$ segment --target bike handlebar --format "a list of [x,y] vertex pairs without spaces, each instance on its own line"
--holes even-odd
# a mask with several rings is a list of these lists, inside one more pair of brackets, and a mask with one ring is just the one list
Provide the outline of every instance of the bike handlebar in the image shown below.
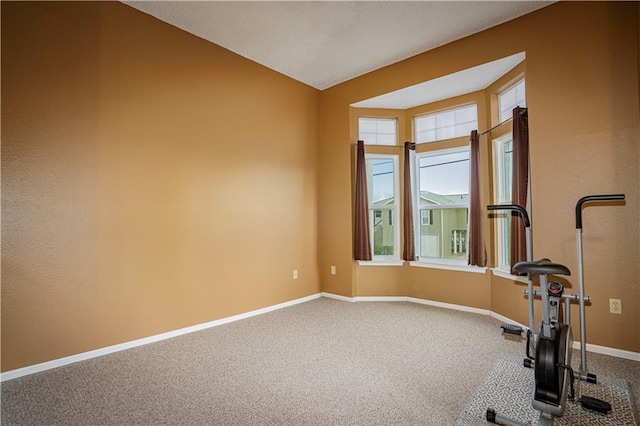
[[509,210],[514,211],[522,218],[525,228],[530,228],[530,222],[528,214],[525,208],[521,206],[517,205],[488,205],[486,210]]
[[591,195],[583,197],[577,202],[575,210],[576,214],[576,229],[582,229],[582,208],[583,204],[590,202],[620,201],[625,200],[625,194],[607,194],[605,195]]

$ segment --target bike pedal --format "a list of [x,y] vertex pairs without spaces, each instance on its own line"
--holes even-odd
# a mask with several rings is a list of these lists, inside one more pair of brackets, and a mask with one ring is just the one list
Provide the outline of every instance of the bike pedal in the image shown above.
[[608,402],[595,398],[587,396],[582,396],[580,400],[582,407],[588,409],[607,414],[611,410],[611,406]]
[[500,326],[503,330],[503,331],[510,334],[514,334],[521,335],[523,329],[519,326],[511,324],[503,324]]

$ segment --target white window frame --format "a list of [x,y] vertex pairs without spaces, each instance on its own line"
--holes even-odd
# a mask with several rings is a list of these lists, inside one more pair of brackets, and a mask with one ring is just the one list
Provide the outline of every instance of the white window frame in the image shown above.
[[421,210],[418,210],[420,217],[420,225],[423,226],[427,226],[432,224],[433,220],[433,211],[431,210],[426,210],[427,215],[422,215],[420,211]]
[[[471,126],[477,129],[478,123],[477,104],[473,103],[474,104],[469,104],[452,108],[450,108],[438,111],[421,115],[414,117],[414,126],[415,140],[417,144],[432,143],[453,138],[438,139],[437,134],[437,130],[442,127],[435,127],[434,129],[436,132],[436,138],[433,140],[425,141],[421,141],[418,132],[418,121],[430,117],[434,117],[437,121],[437,117],[442,115],[461,110],[471,108],[475,108],[476,113],[475,118],[475,126]],[[469,136],[469,133],[461,134],[456,134],[452,138],[462,137]],[[454,126],[456,129],[458,125],[462,123],[455,122]]]
[[[364,141],[365,145],[386,146],[398,146],[398,124],[396,118],[390,118],[370,117],[362,116],[358,118],[358,139]],[[394,142],[391,144],[378,142],[378,137],[381,133],[377,132],[377,122],[393,122],[394,128],[393,138]],[[372,134],[366,133],[370,135],[375,135],[375,139],[374,141],[369,137],[363,136],[361,129],[362,126],[361,123],[362,120],[370,120],[376,122],[376,132]]]
[[[504,156],[505,144],[510,142],[513,143],[513,137],[511,132],[493,140],[494,168],[494,184],[495,204],[511,204],[511,193],[505,193],[504,184],[506,178],[505,173],[505,160]],[[504,239],[504,221],[507,221],[506,229],[510,229],[510,213],[506,212],[495,212],[497,217],[493,220],[500,221],[496,227],[496,247],[497,253],[495,269],[506,274],[510,274],[510,263],[505,261],[508,257],[510,247],[506,247],[503,243]]]
[[[395,262],[401,262],[400,229],[400,225],[399,178],[399,156],[390,154],[365,154],[365,165],[367,159],[389,159],[393,161],[394,179],[393,185],[394,189],[394,204],[390,206],[386,206],[374,205],[370,196],[368,197],[369,201],[368,211],[369,223],[370,243],[372,255],[372,263]],[[388,210],[392,212],[393,228],[393,233],[394,255],[374,255],[374,210]]]
[[[465,152],[469,153],[470,149],[469,146],[453,148],[430,151],[416,154],[415,163],[415,168],[416,172],[413,177],[413,196],[415,201],[413,208],[414,223],[419,225],[414,227],[414,237],[415,249],[418,260],[410,263],[413,266],[425,266],[439,268],[461,270],[476,270],[479,272],[486,270],[486,268],[480,268],[473,266],[469,266],[467,259],[461,260],[440,258],[422,258],[418,255],[420,252],[420,209],[426,207],[420,205],[420,187],[419,176],[420,158]],[[467,220],[466,229],[467,233],[466,252],[468,252],[469,215],[469,203],[465,204],[448,205],[438,205],[426,210],[456,209],[467,208]]]
[[[512,117],[511,111],[517,106],[526,107],[526,82],[524,77],[502,91],[498,95],[498,108],[499,122],[503,122],[508,119]],[[510,105],[508,109],[502,108],[502,100],[506,94],[517,89],[517,88],[521,84],[523,85],[524,95],[522,102],[518,102],[516,98],[516,104]],[[503,116],[503,111],[505,113]]]

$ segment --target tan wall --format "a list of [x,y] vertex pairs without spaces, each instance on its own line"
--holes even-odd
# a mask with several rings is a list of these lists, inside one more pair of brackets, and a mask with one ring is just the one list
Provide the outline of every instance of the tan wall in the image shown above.
[[[527,102],[530,116],[532,207],[534,230],[534,257],[547,257],[566,264],[575,274],[569,279],[574,292],[576,287],[576,271],[574,204],[584,194],[625,192],[627,199],[625,207],[589,208],[585,214],[585,285],[594,302],[587,309],[588,343],[640,352],[640,241],[639,203],[640,189],[638,103],[638,4],[631,2],[560,2],[526,16],[349,81],[322,92],[320,106],[320,144],[319,263],[323,290],[349,296],[360,294],[359,267],[352,260],[352,174],[350,145],[356,141],[349,137],[350,104],[520,52],[526,51]],[[420,271],[410,273],[416,276],[407,286],[411,295],[452,303],[487,308],[504,315],[512,314],[516,305],[524,314],[520,319],[526,321],[526,301],[522,296],[522,287],[501,279],[451,271]],[[608,314],[608,298],[622,298],[623,315]],[[341,274],[329,276],[329,265],[340,265]],[[369,281],[365,285],[388,295],[387,290]],[[488,176],[490,159],[487,147],[484,173]],[[397,280],[390,280],[389,288],[397,288]]]
[[406,296],[408,293],[408,284],[411,280],[407,273],[411,272],[405,267],[368,266],[366,267],[360,267],[356,269],[356,282],[358,283],[357,296]]
[[[117,2],[58,2],[54,3],[2,2],[2,372],[284,302],[320,292],[317,265],[317,127],[319,92]],[[292,280],[292,269],[299,269],[300,279]]]
[[[118,3],[52,3],[2,2],[2,372],[12,369],[228,316],[323,291],[346,295],[405,295],[487,309],[526,322],[526,303],[519,285],[487,275],[412,267],[358,267],[352,260],[352,186],[353,152],[352,103],[526,50],[527,91],[530,114],[535,256],[549,256],[576,271],[573,205],[585,193],[626,192],[627,206],[585,210],[586,286],[595,303],[588,307],[589,343],[640,352],[640,282],[639,147],[638,8],[637,3],[558,3],[537,12],[318,93],[319,92]],[[623,315],[617,317],[606,312],[609,297],[622,299]],[[483,169],[483,191],[489,192],[489,167]],[[292,269],[300,270],[300,280],[291,280]],[[410,135],[410,121],[405,119],[404,132]],[[330,265],[337,266],[337,275],[330,275]],[[487,146],[484,163],[491,163]],[[492,259],[491,240],[486,247]]]
[[428,300],[455,304],[482,309],[490,309],[490,273],[475,273],[420,267],[408,267],[409,271],[409,296]]

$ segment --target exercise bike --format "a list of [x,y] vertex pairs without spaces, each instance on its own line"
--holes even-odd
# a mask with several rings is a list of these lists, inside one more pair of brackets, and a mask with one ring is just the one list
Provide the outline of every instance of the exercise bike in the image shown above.
[[[568,395],[573,398],[575,394],[573,384],[573,371],[570,367],[573,341],[571,328],[569,324],[559,321],[560,313],[561,299],[565,296],[563,283],[548,280],[548,275],[571,275],[570,270],[566,266],[552,262],[546,258],[541,260],[520,262],[514,265],[514,270],[521,273],[525,273],[530,276],[539,275],[542,301],[542,318],[535,346],[534,371],[535,384],[532,404],[535,409],[541,411],[537,425],[552,425],[554,417],[561,417],[565,408]],[[528,425],[526,423],[511,419],[489,408],[486,413],[486,419],[490,422],[503,425]]]
[[[582,209],[584,204],[591,202],[624,201],[624,194],[613,195],[592,195],[581,198],[576,205],[576,228],[579,271],[579,294],[575,295],[564,293],[564,286],[558,282],[547,282],[547,275],[570,275],[570,270],[563,265],[553,263],[546,258],[536,262],[531,261],[531,237],[530,222],[526,211],[523,207],[514,205],[489,205],[487,210],[510,210],[516,212],[522,219],[525,230],[527,250],[527,261],[518,263],[514,267],[515,271],[528,274],[528,287],[525,291],[529,299],[529,312],[530,328],[527,332],[527,357],[524,362],[525,367],[534,368],[535,385],[532,406],[540,412],[539,425],[552,425],[554,417],[562,417],[566,404],[567,394],[573,400],[575,393],[573,385],[574,373],[571,367],[571,351],[573,343],[569,317],[571,300],[579,300],[581,363],[577,378],[592,383],[597,383],[596,375],[587,371],[586,354],[586,338],[584,304],[589,301],[589,297],[584,295],[584,284],[582,268]],[[584,408],[606,413],[611,410],[610,404],[595,398],[584,396],[579,399]],[[532,335],[534,319],[533,308],[533,299],[536,295],[542,297],[542,319],[538,336]],[[526,424],[506,417],[489,408],[486,413],[486,418],[489,422],[506,425],[523,425]],[[503,331],[519,335],[522,331],[522,327],[502,325]],[[559,309],[561,298],[565,303],[564,323],[559,322]],[[540,275],[540,291],[533,290],[532,275]],[[535,357],[530,354],[535,353]]]

